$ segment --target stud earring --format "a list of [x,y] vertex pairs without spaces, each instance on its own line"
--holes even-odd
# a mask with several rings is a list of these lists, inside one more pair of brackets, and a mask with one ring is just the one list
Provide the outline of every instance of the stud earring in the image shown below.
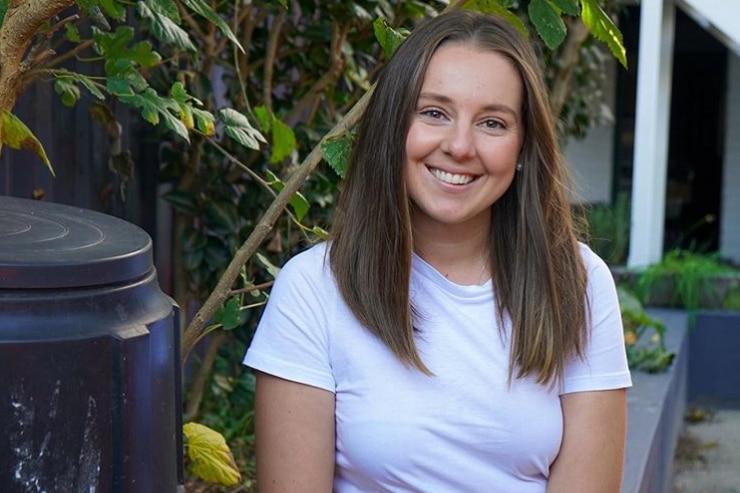
[[517,171],[521,171],[523,167],[522,163],[517,163],[516,168]]

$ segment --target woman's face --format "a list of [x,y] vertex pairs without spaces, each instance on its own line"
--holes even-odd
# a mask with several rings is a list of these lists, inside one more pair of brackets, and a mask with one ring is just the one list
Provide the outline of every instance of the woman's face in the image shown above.
[[469,225],[475,227],[489,227],[491,206],[502,196],[512,183],[523,138],[522,109],[523,88],[519,74],[511,62],[502,55],[467,44],[454,43],[441,46],[431,58],[406,138],[404,176],[408,194],[414,204],[413,220],[416,227],[423,225]]

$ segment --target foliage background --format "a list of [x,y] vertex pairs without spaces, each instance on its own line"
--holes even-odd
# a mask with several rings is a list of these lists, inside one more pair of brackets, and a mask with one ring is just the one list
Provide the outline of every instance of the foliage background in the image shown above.
[[[100,126],[99,156],[116,180],[112,192],[124,212],[137,198],[129,185],[144,176],[156,176],[157,192],[172,208],[171,243],[161,271],[173,273],[164,283],[183,309],[183,327],[203,323],[192,338],[186,337],[186,370],[185,421],[196,420],[223,432],[244,475],[239,491],[249,491],[254,485],[252,410],[254,378],[240,363],[279,265],[299,249],[322,237],[331,220],[331,209],[341,182],[341,163],[346,154],[348,128],[342,128],[323,150],[330,164],[317,167],[290,201],[287,214],[274,214],[274,228],[261,223],[277,193],[285,187],[326,136],[337,129],[370,88],[398,34],[411,29],[417,21],[449,6],[446,1],[326,0],[207,2],[200,0],[139,1],[132,4],[111,0],[59,0],[48,4],[60,7],[43,22],[20,27],[32,34],[18,61],[20,82],[12,78],[11,28],[20,6],[33,2],[0,0],[0,110],[11,111],[18,97],[34,84],[52,88],[67,106],[84,105],[89,119]],[[607,115],[599,95],[607,56],[604,46],[593,39],[580,19],[601,26],[600,35],[618,57],[613,40],[618,38],[595,13],[596,0],[477,1],[467,2],[469,7],[500,12],[528,33],[540,51],[562,137],[579,137]],[[219,286],[232,261],[256,230],[268,235],[253,257],[237,266],[238,273],[214,303],[220,307],[213,316],[197,318]],[[146,152],[156,151],[156,158],[145,163],[130,121],[138,116],[147,122]],[[5,146],[19,147],[7,139],[9,125],[0,125]],[[42,159],[43,143],[31,138],[30,145]],[[58,175],[68,170],[52,156]],[[617,8],[609,2],[599,2],[608,13]],[[28,139],[19,146],[29,148]]]

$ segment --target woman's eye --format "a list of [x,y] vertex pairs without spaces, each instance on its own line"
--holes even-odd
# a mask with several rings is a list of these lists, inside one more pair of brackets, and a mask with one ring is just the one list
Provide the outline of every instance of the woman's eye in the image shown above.
[[423,115],[433,119],[440,119],[444,116],[442,112],[438,110],[434,109],[428,109],[426,110],[422,110],[420,113]]
[[486,128],[493,129],[500,129],[505,128],[505,126],[501,121],[493,119],[486,119],[488,120],[484,120],[483,124]]

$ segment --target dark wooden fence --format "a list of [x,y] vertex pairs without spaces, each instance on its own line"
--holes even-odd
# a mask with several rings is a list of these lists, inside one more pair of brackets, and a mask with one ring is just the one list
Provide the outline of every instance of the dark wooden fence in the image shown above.
[[0,160],[0,195],[35,199],[66,204],[99,211],[119,217],[142,227],[155,241],[155,257],[165,288],[169,283],[170,260],[165,257],[170,249],[169,226],[166,215],[162,218],[162,204],[158,199],[157,171],[159,167],[157,133],[154,127],[140,118],[134,110],[119,103],[115,108],[116,119],[122,124],[122,147],[129,150],[134,164],[132,177],[127,180],[109,167],[112,141],[105,127],[92,119],[89,109],[90,96],[85,95],[74,108],[63,106],[50,81],[40,80],[21,96],[13,111],[33,132],[42,144],[56,172],[55,178],[36,155],[26,150],[14,150],[4,146]]

